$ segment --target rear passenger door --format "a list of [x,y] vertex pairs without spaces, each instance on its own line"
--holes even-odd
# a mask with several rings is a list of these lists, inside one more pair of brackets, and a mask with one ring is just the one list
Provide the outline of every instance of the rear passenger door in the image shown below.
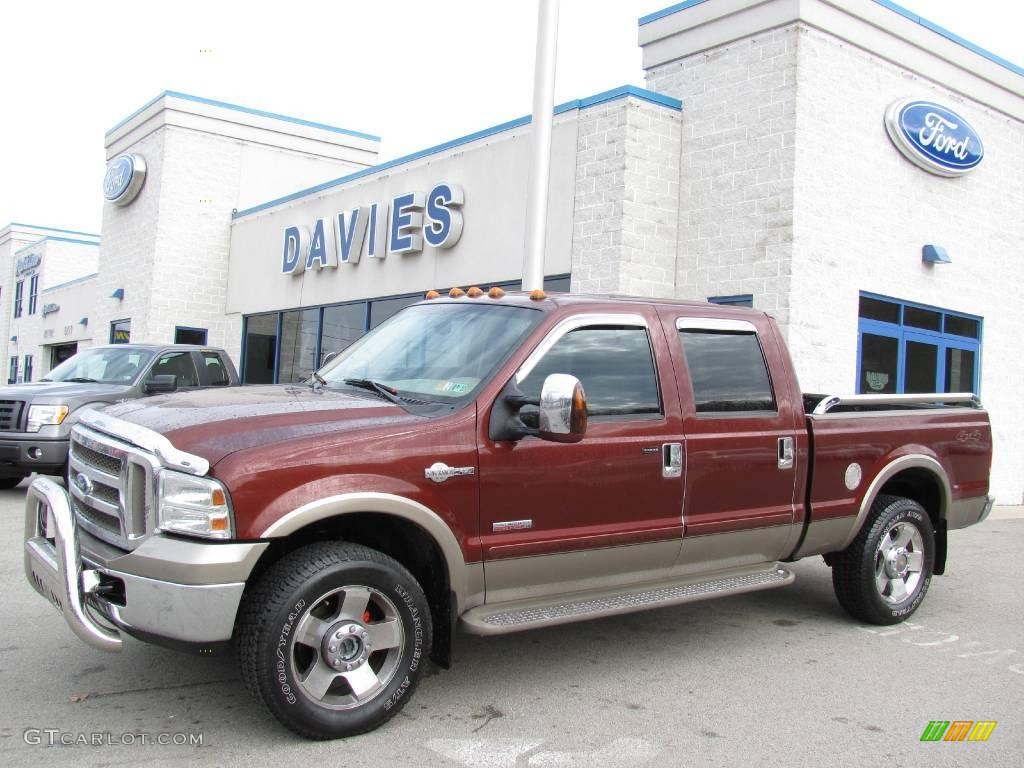
[[770,332],[764,338],[750,320],[692,317],[663,311],[666,333],[671,335],[685,439],[686,469],[684,516],[684,544],[678,568],[698,570],[733,567],[778,559],[788,553],[796,529],[798,477],[803,470],[797,463],[803,448],[798,442],[802,435],[788,381],[773,382],[766,360],[766,344],[778,359],[777,340]]

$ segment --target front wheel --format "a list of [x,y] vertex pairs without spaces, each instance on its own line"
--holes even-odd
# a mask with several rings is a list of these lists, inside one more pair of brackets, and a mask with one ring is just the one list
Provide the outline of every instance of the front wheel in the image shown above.
[[330,739],[363,733],[382,725],[404,705],[420,680],[430,650],[432,630],[428,603],[418,583],[402,565],[384,554],[362,546],[339,542],[322,542],[295,550],[269,569],[247,597],[239,618],[238,648],[241,671],[251,691],[284,726],[307,738]]
[[933,526],[927,513],[917,502],[906,498],[880,495],[875,501],[863,528],[851,544],[836,557],[832,567],[833,585],[838,601],[851,616],[867,623],[882,625],[894,624],[905,620],[921,605],[930,584],[935,556],[935,538]]

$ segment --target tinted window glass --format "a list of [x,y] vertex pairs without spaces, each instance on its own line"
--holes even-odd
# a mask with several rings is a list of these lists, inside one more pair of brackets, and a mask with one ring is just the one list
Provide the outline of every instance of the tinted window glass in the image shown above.
[[870,394],[890,394],[897,393],[899,341],[894,338],[865,333],[861,337],[861,378],[859,392]]
[[229,375],[225,366],[216,352],[202,352],[201,357],[206,368],[207,381],[210,386],[226,386],[230,384],[230,380]]
[[412,296],[395,298],[376,301],[371,302],[370,317],[370,329],[375,328],[388,319],[406,307],[423,299],[423,293]]
[[945,333],[952,334],[976,339],[979,338],[979,323],[977,320],[951,315],[945,315]]
[[582,328],[569,332],[555,344],[520,385],[523,392],[531,397],[539,397],[544,381],[549,374],[558,373],[571,374],[580,380],[586,393],[589,415],[595,416],[641,414],[657,414],[661,412],[657,381],[647,332],[644,328],[603,326]]
[[908,306],[904,310],[904,324],[910,326],[935,331],[941,331],[942,323],[942,318],[940,313]]
[[307,380],[316,367],[317,332],[319,309],[307,309],[286,312],[282,313],[280,348],[280,357],[278,373],[278,381],[282,383],[295,383]]
[[345,349],[365,333],[366,309],[366,303],[324,307],[323,322],[321,344],[321,365],[323,365],[327,356],[331,354],[335,354]]
[[198,377],[191,354],[187,352],[166,353],[154,364],[149,374],[149,378],[159,375],[175,375],[178,388],[194,387],[198,386]]
[[176,327],[175,334],[174,343],[201,345],[206,345],[208,334],[207,329],[194,328]]
[[904,393],[931,393],[937,390],[938,346],[931,344],[912,341],[907,341],[906,345],[905,380]]
[[900,319],[900,305],[871,298],[862,296],[859,303],[859,316],[863,318],[877,320],[892,323],[899,323]]
[[952,393],[963,392],[972,392],[974,388],[975,372],[975,355],[973,351],[950,347],[946,349],[945,368],[945,382],[944,391]]
[[245,327],[244,383],[251,384],[273,383],[277,345],[277,328],[278,316],[276,313],[247,317]]
[[756,335],[752,333],[694,330],[689,329],[679,331],[692,382],[697,413],[755,411],[775,411],[775,401],[764,358]]

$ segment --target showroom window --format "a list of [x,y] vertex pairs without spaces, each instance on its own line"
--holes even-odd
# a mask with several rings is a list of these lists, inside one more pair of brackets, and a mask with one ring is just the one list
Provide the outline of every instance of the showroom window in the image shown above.
[[18,379],[19,361],[17,356],[14,355],[10,357],[9,384],[14,384],[19,383]]
[[38,294],[39,279],[38,275],[33,275],[30,279],[29,292],[28,315],[33,315],[36,313]]
[[[244,320],[241,374],[243,383],[293,383],[307,380],[313,371],[323,365],[327,360],[406,307],[423,299],[425,291],[416,293],[348,303],[246,316]],[[568,292],[570,288],[570,275],[557,275],[544,278],[544,289],[549,292]],[[519,291],[521,280],[477,283],[484,291],[496,285],[510,291]],[[437,288],[443,295],[449,288]]]
[[983,318],[949,310],[862,292],[859,303],[857,392],[864,394],[980,392],[980,371]]
[[208,333],[207,329],[178,326],[175,327],[174,343],[187,344],[205,346],[207,343]]
[[117,344],[130,342],[131,319],[124,319],[111,322],[110,331],[110,343]]
[[13,304],[13,317],[18,318],[22,316],[23,306],[24,281],[22,280],[16,282],[14,299]]
[[24,355],[24,368],[23,379],[26,383],[32,381],[33,369],[33,355]]

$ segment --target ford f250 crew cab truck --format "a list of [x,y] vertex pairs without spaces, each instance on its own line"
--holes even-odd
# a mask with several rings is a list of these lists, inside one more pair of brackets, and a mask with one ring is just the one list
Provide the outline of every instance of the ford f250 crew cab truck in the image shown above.
[[44,477],[31,483],[26,502],[25,574],[36,590],[60,609],[74,633],[93,647],[117,651],[125,636],[204,651],[232,642],[249,688],[284,725],[312,739],[346,736],[378,727],[407,702],[429,659],[448,666],[454,630],[493,635],[787,585],[794,577],[786,562],[824,554],[840,604],[860,622],[898,623],[920,607],[933,576],[945,570],[947,532],[977,523],[988,515],[991,436],[987,414],[971,394],[823,397],[803,395],[777,326],[764,312],[703,304],[606,297],[524,295],[473,289],[415,303],[364,337],[313,376],[309,384],[197,391],[129,402],[84,415],[73,430],[69,490]]
[[234,366],[226,352],[220,349],[188,345],[114,344],[83,350],[57,366],[37,382],[0,387],[0,489],[12,488],[31,473],[61,475],[65,473],[71,429],[85,410],[161,392],[206,387],[237,385],[239,381]]

